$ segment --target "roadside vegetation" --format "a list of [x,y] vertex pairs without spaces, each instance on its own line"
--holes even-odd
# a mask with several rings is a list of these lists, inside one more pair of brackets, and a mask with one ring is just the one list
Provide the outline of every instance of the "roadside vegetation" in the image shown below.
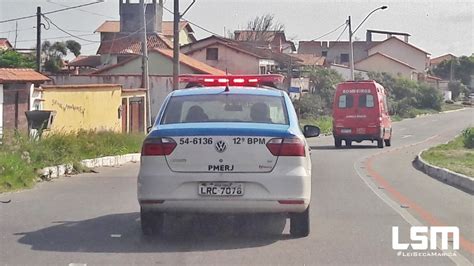
[[[392,76],[386,73],[368,72],[369,79],[373,79],[384,86],[388,95],[389,112],[393,121],[399,121],[406,118],[413,118],[420,115],[437,113],[441,111],[455,110],[463,108],[463,105],[452,102],[447,103],[443,101],[443,96],[439,90],[425,83]],[[332,129],[332,122],[331,120],[333,99],[336,85],[344,80],[338,73],[333,70],[321,68],[308,68],[306,72],[310,80],[310,89],[308,93],[302,95],[300,99],[293,101],[300,120],[300,125],[309,124],[318,125],[323,133],[330,133]],[[453,91],[466,93],[464,89],[459,89],[460,84],[454,83],[452,85]],[[356,77],[356,79],[361,79],[361,77]],[[454,95],[459,96],[459,92]]]
[[4,135],[3,144],[0,144],[0,192],[16,190],[31,187],[34,183],[37,176],[37,170],[45,167],[68,163],[73,164],[75,171],[80,172],[85,168],[79,163],[81,160],[113,155],[120,155],[139,152],[144,138],[144,134],[125,134],[109,132],[80,131],[73,133],[63,133],[45,134],[41,140],[33,140],[27,136],[17,133]]
[[474,177],[474,128],[472,127],[463,131],[461,135],[449,142],[432,148],[422,153],[422,158],[431,164],[441,167],[472,177]]

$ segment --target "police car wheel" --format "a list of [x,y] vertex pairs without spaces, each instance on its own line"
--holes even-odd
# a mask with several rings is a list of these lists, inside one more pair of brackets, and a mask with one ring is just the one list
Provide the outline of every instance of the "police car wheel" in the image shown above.
[[290,235],[294,237],[305,237],[309,235],[310,231],[310,224],[309,209],[309,205],[308,207],[304,212],[300,213],[294,213],[290,215]]
[[140,215],[142,233],[147,236],[149,236],[156,235],[160,233],[162,229],[164,221],[164,214],[159,212],[153,211],[148,211],[141,208]]

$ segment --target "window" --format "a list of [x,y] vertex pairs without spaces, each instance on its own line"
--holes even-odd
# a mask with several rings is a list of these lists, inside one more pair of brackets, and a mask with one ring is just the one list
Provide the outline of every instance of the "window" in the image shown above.
[[172,97],[167,105],[162,119],[161,124],[189,123],[210,122],[246,122],[280,124],[288,124],[288,120],[286,108],[283,97],[254,95],[220,94],[218,95],[193,95]]
[[351,108],[353,105],[353,96],[348,94],[344,94],[339,96],[338,107],[341,108]]
[[264,66],[260,66],[260,74],[267,74],[266,71],[266,67]]
[[207,48],[206,51],[206,60],[218,60],[218,48]]
[[362,94],[360,95],[359,96],[359,102],[358,106],[361,107],[365,107],[370,108],[374,107],[374,99],[373,95],[369,94]]
[[322,51],[322,56],[327,57],[327,55],[328,51]]
[[341,63],[348,63],[349,61],[349,54],[342,54],[341,53],[340,58]]

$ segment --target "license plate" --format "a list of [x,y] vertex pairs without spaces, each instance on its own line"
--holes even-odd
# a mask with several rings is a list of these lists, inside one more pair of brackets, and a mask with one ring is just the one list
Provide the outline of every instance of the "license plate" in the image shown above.
[[349,128],[350,129],[345,128],[343,129],[341,129],[341,133],[345,134],[350,133],[351,133],[351,129]]
[[198,187],[198,194],[204,196],[242,196],[244,193],[244,185],[245,184],[241,183],[218,182],[214,183],[200,183]]

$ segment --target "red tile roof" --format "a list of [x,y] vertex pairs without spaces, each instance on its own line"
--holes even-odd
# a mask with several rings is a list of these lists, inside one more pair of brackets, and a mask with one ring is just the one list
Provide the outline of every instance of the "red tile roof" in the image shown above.
[[300,64],[308,66],[323,66],[325,62],[326,58],[322,56],[317,56],[313,54],[291,54],[291,56],[295,57],[303,61]]
[[38,82],[43,82],[48,81],[51,79],[46,76],[32,69],[22,68],[0,68],[0,83],[15,83]]
[[457,58],[455,55],[449,53],[438,57],[437,57],[430,59],[430,64],[432,65],[436,65],[446,60],[449,60]]
[[80,55],[68,63],[68,66],[89,67],[94,67],[94,68],[100,65],[101,64],[100,55],[91,55],[87,56],[83,55]]
[[[107,40],[102,41],[96,54],[121,54],[128,53],[141,54],[141,38],[140,34],[116,33],[113,39]],[[172,48],[173,46],[172,42],[170,41],[162,35],[157,33],[148,33],[147,36],[147,46],[149,49],[156,48]]]

